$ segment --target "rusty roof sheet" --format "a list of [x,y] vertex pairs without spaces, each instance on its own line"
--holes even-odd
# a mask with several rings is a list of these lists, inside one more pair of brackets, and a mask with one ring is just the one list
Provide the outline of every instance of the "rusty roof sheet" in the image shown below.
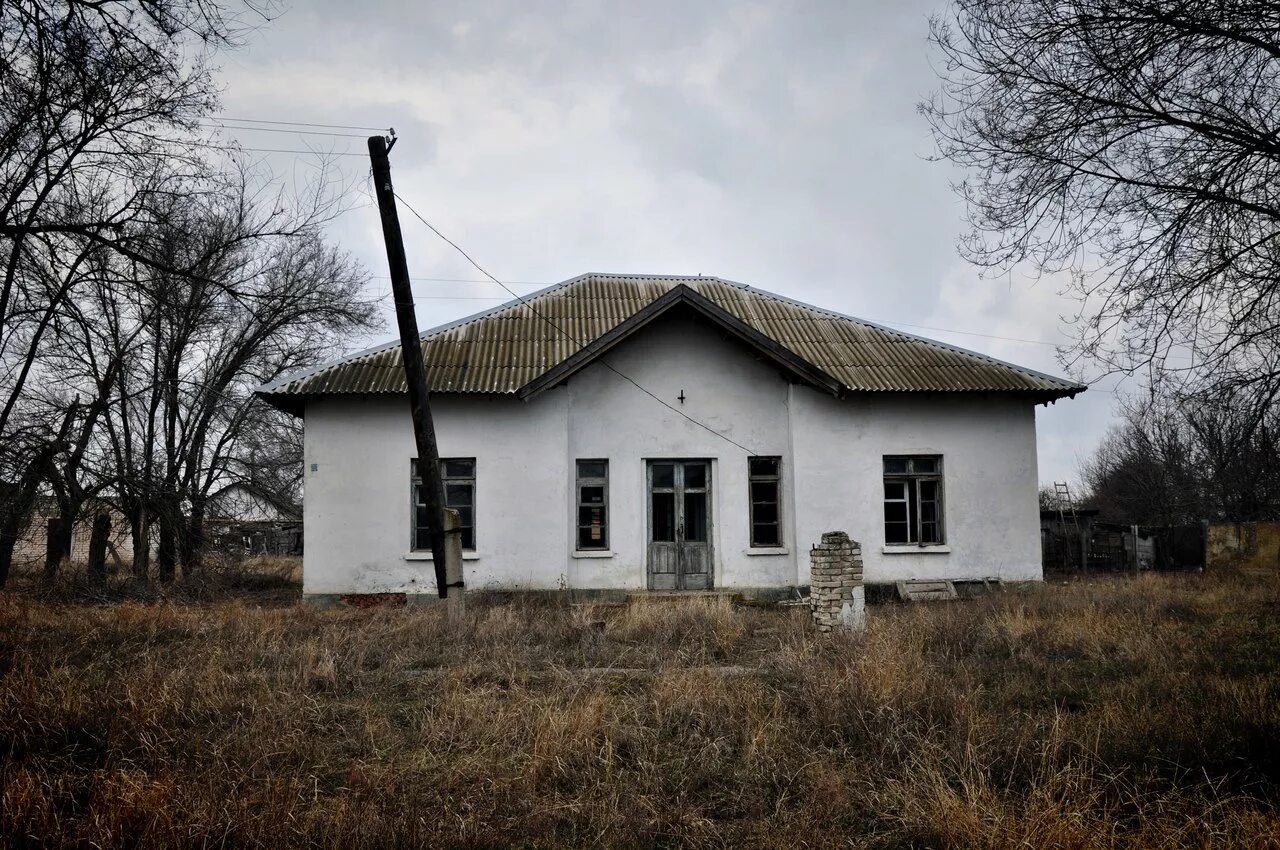
[[[705,277],[585,274],[492,309],[425,332],[421,339],[432,393],[514,394],[675,287],[686,286],[756,331],[843,384],[848,391],[915,392],[997,391],[1028,392],[1047,399],[1077,394],[1084,386],[970,351],[816,307],[724,279]],[[297,410],[301,395],[402,393],[407,391],[399,340],[276,380],[259,388],[259,395],[279,406]]]

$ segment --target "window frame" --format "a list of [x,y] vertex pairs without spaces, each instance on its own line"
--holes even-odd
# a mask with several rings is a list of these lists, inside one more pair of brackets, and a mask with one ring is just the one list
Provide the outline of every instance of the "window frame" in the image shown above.
[[[475,457],[443,457],[439,459],[442,484],[445,492],[445,508],[452,507],[448,504],[447,489],[449,484],[469,484],[471,500],[471,524],[467,526],[460,526],[460,530],[471,529],[471,546],[467,546],[464,532],[462,551],[469,553],[476,553],[478,544],[477,527],[477,462]],[[410,552],[430,552],[430,546],[419,546],[419,529],[427,526],[419,526],[417,522],[417,510],[420,505],[419,492],[422,480],[418,472],[418,458],[411,458],[410,495]],[[450,476],[445,473],[449,463],[469,463],[471,468],[470,476]]]
[[[611,540],[609,492],[609,460],[605,458],[577,458],[575,462],[575,473],[573,526],[574,551],[594,553],[610,551]],[[592,526],[581,524],[581,509],[600,507],[603,512],[601,545],[582,546],[581,530]],[[582,496],[583,487],[602,487],[603,497],[600,503],[584,502]],[[603,464],[605,474],[601,477],[582,475],[582,464],[595,464]]]
[[[882,455],[882,531],[885,546],[926,548],[947,545],[945,504],[944,459],[942,454],[922,454],[900,455]],[[906,540],[890,542],[888,530],[890,525],[906,525]],[[888,510],[889,504],[903,504],[906,520],[890,520]],[[933,520],[922,520],[920,506],[927,501],[931,502],[935,507]],[[902,498],[892,498],[885,492],[890,484],[902,484]],[[934,497],[931,501],[923,498],[922,484],[934,484]],[[923,531],[928,524],[936,527],[935,540],[925,541]],[[904,462],[904,471],[889,471],[890,462]],[[932,462],[932,469],[917,470],[916,465],[918,461]]]
[[[783,458],[779,456],[762,456],[748,456],[748,535],[749,549],[775,549],[784,547],[782,491],[783,487]],[[775,520],[770,523],[756,523],[756,501],[754,497],[754,487],[755,483],[773,483],[774,489]],[[753,472],[751,462],[757,458],[776,461],[776,465],[774,474],[763,475]],[[756,539],[756,525],[774,525],[777,539],[773,542],[761,542]]]

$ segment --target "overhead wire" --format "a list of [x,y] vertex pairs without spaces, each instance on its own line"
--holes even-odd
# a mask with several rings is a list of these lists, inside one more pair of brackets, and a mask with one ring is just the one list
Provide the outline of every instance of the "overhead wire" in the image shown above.
[[[220,148],[228,152],[244,151],[274,153],[285,153],[301,155],[340,156],[355,156],[366,157],[366,153],[288,149],[281,149],[235,146],[233,147]],[[207,147],[219,147],[213,145]]]
[[[397,193],[393,194],[422,223],[442,240],[451,246],[482,274],[505,290],[522,305],[576,345],[582,350],[586,346],[542,313],[527,300],[481,266],[462,248],[446,236],[427,220],[407,201]],[[720,432],[697,420],[670,404],[601,358],[598,362],[667,408],[702,428],[743,450],[750,456],[757,456],[755,452]],[[972,334],[997,339],[1044,344],[1053,344],[1046,341],[1028,340],[981,334]],[[415,295],[413,300],[426,299],[448,300],[449,296],[423,296]],[[1119,386],[1111,388],[1091,387],[1099,391],[1114,395]],[[488,297],[464,296],[457,300],[494,300]],[[485,282],[481,281],[467,281],[460,278],[459,282]],[[901,323],[905,326],[924,327]],[[968,333],[960,331],[947,331],[955,333]],[[943,331],[948,329],[932,328]]]
[[370,127],[354,125],[334,124],[257,119],[247,118],[239,118],[227,116],[211,116],[211,120],[230,121],[241,123],[264,124],[311,127],[322,127],[349,130],[357,130],[375,132],[387,132],[389,128],[383,127]]
[[198,126],[213,129],[221,129],[238,130],[254,132],[273,132],[297,135],[312,135],[332,137],[355,138],[367,138],[363,135],[352,133],[311,130],[303,130],[280,127],[250,127],[238,126],[217,122],[199,123]]
[[215,144],[211,142],[203,142],[187,140],[177,142],[177,143],[217,150],[232,153],[240,151],[275,153],[285,153],[301,155],[334,156],[354,156],[367,157],[367,153],[344,151],[327,151],[315,149],[283,149],[252,147],[228,144]]
[[[578,347],[579,351],[584,350],[586,346],[535,307],[527,300],[481,266],[463,249],[455,242],[446,236],[420,214],[402,197],[397,193],[392,194],[421,222],[438,237],[452,247],[482,274],[504,289],[535,315]],[[602,358],[596,361],[669,410],[699,427],[744,451],[751,457],[759,456],[756,452],[708,425],[698,420],[672,405]]]
[[[410,277],[411,282],[472,283],[488,283],[491,281],[472,279],[429,277]],[[551,286],[552,282],[512,281],[506,281],[506,285],[513,285],[540,287]],[[369,275],[372,279],[391,280],[388,275]],[[501,297],[494,296],[495,300],[502,300]]]
[[[473,296],[425,295],[413,295],[414,302],[421,301],[482,301],[491,302],[495,300],[507,300],[500,298],[495,298],[488,296]],[[391,290],[375,292],[376,299],[383,299],[391,297],[395,294]]]

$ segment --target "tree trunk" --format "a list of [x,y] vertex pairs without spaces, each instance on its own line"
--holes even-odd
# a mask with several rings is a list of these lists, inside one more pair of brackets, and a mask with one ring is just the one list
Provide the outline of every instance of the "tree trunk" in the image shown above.
[[[76,529],[76,519],[82,504],[65,493],[58,501],[58,524],[56,528],[59,538],[57,547],[59,556],[58,563],[51,563],[47,557],[48,550],[46,544],[45,573],[45,581],[55,580],[63,563],[69,563],[72,558],[72,539]],[[50,521],[50,534],[54,533],[55,525]]]
[[47,583],[55,579],[62,562],[68,559],[70,552],[72,521],[64,515],[47,519],[46,555],[43,578]]
[[159,530],[159,536],[157,552],[157,577],[162,582],[168,583],[174,580],[177,557],[177,526],[180,519],[176,514],[172,500],[167,499],[159,512],[158,520]]
[[150,521],[145,504],[140,499],[135,509],[130,511],[129,516],[131,539],[133,549],[132,566],[132,571],[136,579],[143,582],[149,579],[150,541],[149,529]]
[[87,569],[90,582],[97,586],[105,585],[106,575],[106,556],[111,527],[110,516],[106,512],[97,514],[94,520],[89,548]]
[[0,587],[4,586],[11,568],[13,553],[19,536],[27,518],[21,510],[21,506],[18,502],[16,496],[0,504]]
[[15,485],[4,485],[0,502],[0,588],[5,585],[11,568],[13,555],[18,539],[24,532],[33,515],[41,470],[47,465],[52,450],[43,447],[29,466],[21,481]]
[[6,516],[0,525],[0,588],[5,586],[11,568],[13,553],[17,541],[18,529],[11,527],[15,524]]
[[186,521],[182,538],[182,551],[181,556],[183,577],[191,577],[200,567],[205,542],[204,531],[204,518],[205,506],[203,498],[192,498],[190,514]]

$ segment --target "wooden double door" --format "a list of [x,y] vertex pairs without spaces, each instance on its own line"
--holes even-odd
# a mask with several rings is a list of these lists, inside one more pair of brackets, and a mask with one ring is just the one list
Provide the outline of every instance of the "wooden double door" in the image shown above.
[[648,553],[647,558],[648,586],[650,590],[709,590],[713,583],[712,516],[712,468],[710,460],[652,460],[648,462],[647,486],[648,492]]

